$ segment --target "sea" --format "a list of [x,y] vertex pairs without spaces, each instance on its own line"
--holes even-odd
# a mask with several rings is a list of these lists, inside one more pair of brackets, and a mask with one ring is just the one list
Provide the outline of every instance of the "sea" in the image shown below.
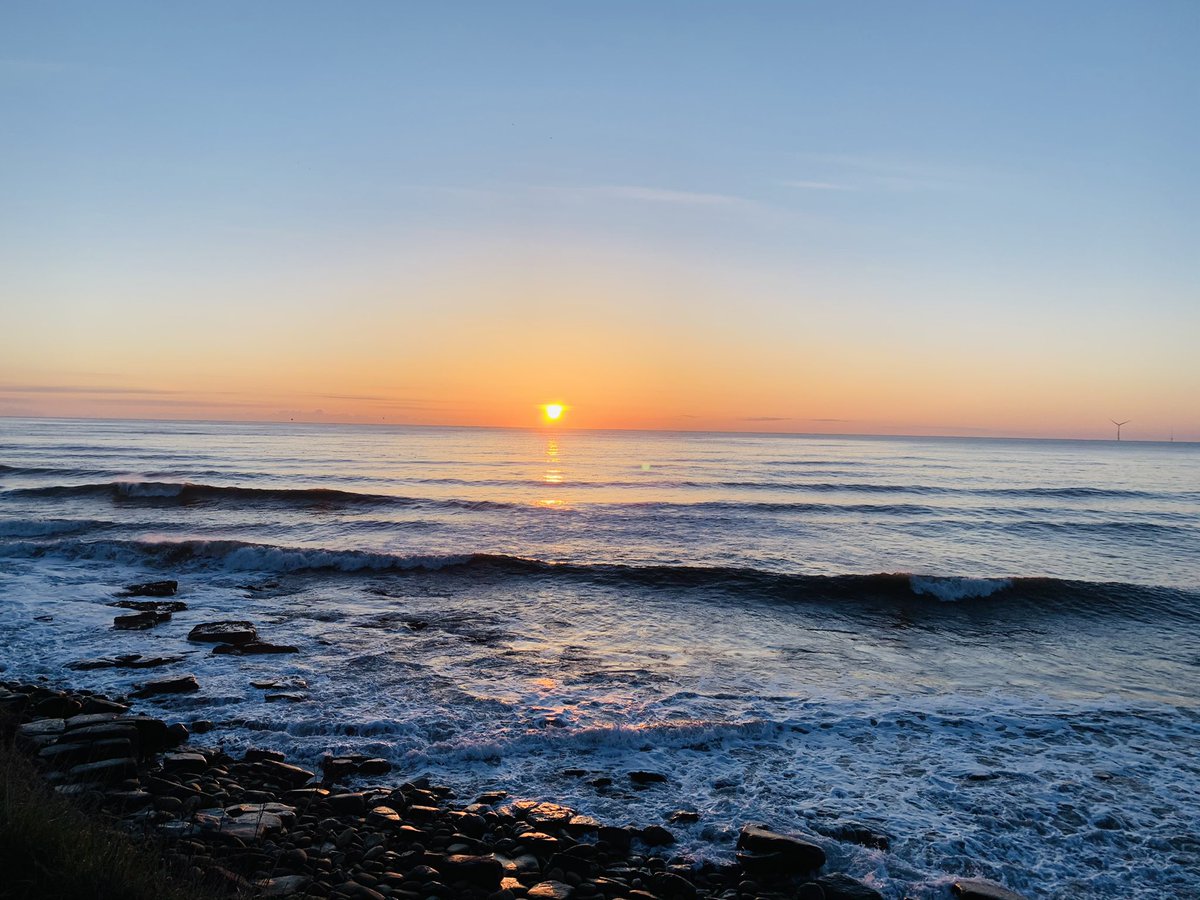
[[[216,723],[200,740],[236,752],[251,746],[284,750],[293,762],[315,764],[326,751],[387,757],[394,782],[428,775],[467,802],[484,789],[558,802],[613,824],[664,824],[677,809],[699,814],[696,823],[670,824],[680,856],[725,861],[744,822],[816,837],[839,869],[893,897],[943,898],[953,876],[988,877],[1032,897],[1145,898],[1200,896],[1200,446],[1187,443],[156,422],[0,419],[0,679],[37,678],[121,695],[151,675],[194,672],[202,691],[155,701],[169,720]],[[149,631],[114,631],[114,594],[130,582],[175,578],[188,609]],[[250,619],[265,640],[299,647],[295,655],[219,657],[185,638],[196,623]],[[70,662],[120,653],[184,656],[166,669],[70,671]],[[888,836],[886,851],[843,839],[857,827]],[[630,772],[657,772],[665,781],[638,785]]]

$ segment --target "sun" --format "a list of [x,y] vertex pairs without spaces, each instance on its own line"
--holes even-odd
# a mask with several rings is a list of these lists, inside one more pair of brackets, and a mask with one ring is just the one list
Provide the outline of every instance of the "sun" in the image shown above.
[[547,421],[554,422],[560,420],[566,409],[564,405],[559,403],[544,404],[542,408],[543,414]]

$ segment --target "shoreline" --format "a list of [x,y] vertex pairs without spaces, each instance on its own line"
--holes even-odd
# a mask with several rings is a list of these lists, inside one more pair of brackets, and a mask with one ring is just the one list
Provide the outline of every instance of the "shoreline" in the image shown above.
[[[464,798],[426,779],[386,784],[392,766],[385,760],[354,756],[325,756],[319,772],[289,763],[279,751],[250,749],[238,760],[218,749],[194,744],[187,726],[136,712],[132,701],[40,684],[0,681],[0,708],[4,741],[35,761],[44,782],[93,817],[113,823],[159,853],[163,867],[187,884],[239,896],[450,898],[557,900],[670,900],[801,897],[810,900],[882,900],[883,895],[861,881],[828,869],[821,836],[778,834],[757,823],[746,823],[737,840],[737,862],[700,864],[672,852],[673,834],[660,823],[638,826],[603,823],[555,803],[509,797],[503,790]],[[942,894],[972,900],[1022,900],[1021,896],[989,881],[966,878],[951,881]],[[182,676],[167,693],[186,693],[195,676]],[[881,839],[866,832],[843,836],[860,844]],[[680,810],[667,821],[685,821]]]

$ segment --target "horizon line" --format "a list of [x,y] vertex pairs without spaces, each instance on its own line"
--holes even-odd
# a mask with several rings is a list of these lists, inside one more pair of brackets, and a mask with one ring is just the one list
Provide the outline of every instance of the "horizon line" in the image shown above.
[[[1064,441],[1104,443],[1119,443],[1115,438],[1089,437],[1058,437],[943,433],[931,434],[916,434],[896,432],[809,432],[668,428],[582,428],[565,425],[467,425],[391,422],[319,421],[292,421],[240,419],[199,419],[120,417],[17,415],[0,413],[0,419],[19,419],[68,422],[120,422],[231,425],[269,425],[274,426],[307,425],[322,427],[347,427],[434,429],[467,429],[517,431],[595,433],[700,434],[740,435],[766,437],[841,438],[879,438],[975,440]],[[1200,444],[1200,439],[1157,439],[1123,438],[1120,443],[1174,444]]]

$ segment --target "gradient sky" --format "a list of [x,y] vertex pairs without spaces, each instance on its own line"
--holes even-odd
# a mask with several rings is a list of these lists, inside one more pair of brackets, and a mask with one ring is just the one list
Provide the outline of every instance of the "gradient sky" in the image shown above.
[[0,414],[534,425],[539,402],[566,401],[565,425],[597,427],[1109,437],[1108,418],[1131,419],[1126,438],[1200,438],[1200,2],[987,2],[208,3],[3,3],[0,18]]

